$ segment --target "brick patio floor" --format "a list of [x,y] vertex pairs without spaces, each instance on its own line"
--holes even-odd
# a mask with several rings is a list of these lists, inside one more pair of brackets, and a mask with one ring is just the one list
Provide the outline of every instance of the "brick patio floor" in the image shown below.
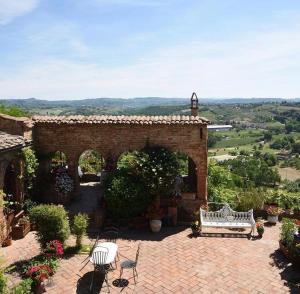
[[[279,226],[267,227],[263,239],[259,240],[249,240],[243,237],[236,238],[229,235],[222,236],[218,235],[193,238],[189,235],[191,230],[181,227],[174,228],[168,227],[164,228],[160,234],[152,234],[148,232],[124,232],[122,235],[130,240],[120,239],[117,243],[121,254],[130,258],[134,258],[138,243],[141,242],[141,247],[139,263],[137,268],[139,276],[137,284],[135,286],[131,270],[124,271],[123,278],[128,279],[128,286],[123,288],[114,287],[113,283],[119,276],[119,268],[109,273],[109,280],[111,293],[256,293],[300,293],[300,289],[295,287],[293,283],[296,279],[300,280],[300,271],[296,270],[287,262],[278,249]],[[46,288],[48,293],[61,293],[65,294],[72,293],[89,293],[88,289],[92,274],[92,267],[89,263],[84,269],[80,270],[85,263],[86,255],[76,255],[61,260],[59,268],[53,279],[53,284]],[[1,248],[8,264],[12,264],[16,261],[33,257],[40,252],[33,231],[22,240],[14,241],[11,247]],[[108,293],[107,288],[100,275],[96,275],[94,293]],[[10,277],[12,283],[16,283],[19,278],[13,273]],[[92,240],[85,240],[85,242],[92,242]],[[218,229],[213,232],[220,232]]]

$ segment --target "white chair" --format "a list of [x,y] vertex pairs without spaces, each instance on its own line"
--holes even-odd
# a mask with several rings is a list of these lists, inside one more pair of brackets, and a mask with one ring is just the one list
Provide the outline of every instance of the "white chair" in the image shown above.
[[107,259],[109,251],[106,247],[97,246],[97,250],[94,250],[90,259],[94,266],[94,269],[91,283],[90,287],[90,291],[92,291],[94,278],[95,272],[97,270],[104,274],[104,278],[108,288],[108,292],[110,293],[109,285],[108,280],[107,274],[109,269],[109,265],[107,263]]

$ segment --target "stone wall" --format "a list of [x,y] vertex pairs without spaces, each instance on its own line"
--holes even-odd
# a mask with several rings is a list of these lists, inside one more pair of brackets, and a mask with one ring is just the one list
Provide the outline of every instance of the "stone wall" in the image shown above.
[[32,135],[31,128],[32,130],[32,124],[33,126],[31,119],[27,118],[19,118],[8,116],[9,115],[0,114],[0,131],[1,131],[14,135],[18,135],[22,136],[26,139],[31,139]]

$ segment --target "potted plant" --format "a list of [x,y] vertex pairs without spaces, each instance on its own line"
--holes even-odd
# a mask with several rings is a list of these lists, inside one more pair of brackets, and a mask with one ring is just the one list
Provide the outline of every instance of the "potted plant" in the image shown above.
[[33,283],[32,284],[32,291],[35,293],[41,293],[46,292],[44,284],[45,281],[54,274],[53,271],[50,266],[49,266],[45,264],[41,264],[39,265],[34,265],[29,268],[26,273],[26,276],[32,279]]
[[190,223],[192,224],[190,225],[192,232],[193,235],[197,235],[199,231],[200,227],[199,221],[197,220]]
[[257,221],[256,224],[256,228],[259,238],[263,238],[262,237],[264,233],[264,225],[262,221]]
[[12,236],[10,235],[8,235],[6,239],[3,241],[2,246],[5,247],[13,245],[12,244]]
[[282,209],[276,206],[269,206],[267,210],[268,218],[267,217],[268,222],[272,224],[276,224],[278,221],[278,216],[282,213]]
[[290,219],[284,218],[282,222],[281,230],[280,235],[280,240],[279,242],[280,248],[284,254],[287,258],[290,258],[290,254],[292,245],[294,241],[294,237],[295,227],[294,221]]
[[158,232],[161,230],[162,222],[161,220],[163,216],[163,211],[157,203],[153,203],[153,204],[149,206],[147,214],[147,218],[149,219],[151,231],[154,232]]

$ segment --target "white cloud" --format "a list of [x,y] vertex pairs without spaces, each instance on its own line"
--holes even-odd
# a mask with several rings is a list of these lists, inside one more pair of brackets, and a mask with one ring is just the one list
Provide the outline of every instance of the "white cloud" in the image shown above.
[[296,78],[300,70],[300,31],[296,27],[294,31],[283,31],[262,33],[249,36],[245,36],[243,40],[216,42],[197,42],[164,49],[151,56],[145,56],[136,62],[129,65],[106,69],[96,64],[83,64],[62,60],[43,60],[20,70],[9,74],[7,71],[0,72],[0,98],[36,97],[49,99],[99,97],[127,97],[148,96],[187,97],[195,90],[200,97],[300,97],[300,85]]
[[0,25],[5,25],[11,22],[16,18],[32,11],[38,6],[38,0],[0,0]]
[[93,0],[94,3],[100,5],[112,5],[131,6],[161,6],[166,5],[171,3],[171,0]]

